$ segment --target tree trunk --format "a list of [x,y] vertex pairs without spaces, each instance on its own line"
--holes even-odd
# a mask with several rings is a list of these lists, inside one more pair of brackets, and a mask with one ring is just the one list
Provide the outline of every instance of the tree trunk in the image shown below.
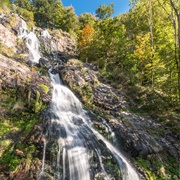
[[178,5],[178,3],[176,7],[176,5],[175,2],[172,0],[170,0],[170,3],[175,13],[175,15],[177,19],[174,20],[175,36],[175,57],[177,69],[178,77],[178,86],[179,102],[180,100],[180,16],[179,7],[177,7]]
[[153,19],[152,15],[153,17],[152,4],[152,0],[149,0],[149,24],[150,32],[151,46],[151,85],[153,88],[154,84],[154,65],[153,61],[154,55],[154,42],[153,38],[154,40],[153,29]]
[[178,15],[178,60],[177,64],[178,72],[178,85],[179,97],[179,101],[180,99],[180,12]]

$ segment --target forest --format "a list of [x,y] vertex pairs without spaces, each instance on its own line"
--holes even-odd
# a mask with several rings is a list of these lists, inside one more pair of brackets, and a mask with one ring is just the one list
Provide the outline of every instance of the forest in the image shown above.
[[[47,145],[47,159],[55,156],[57,152],[57,142],[50,137],[45,136],[49,133],[44,133],[50,123],[49,107],[51,103],[51,85],[48,72],[49,67],[58,65],[62,57],[67,57],[54,72],[60,75],[63,81],[77,96],[86,108],[96,114],[98,118],[91,114],[95,129],[108,139],[109,134],[105,132],[107,128],[112,128],[124,152],[136,168],[145,179],[153,180],[160,179],[175,180],[179,179],[178,157],[180,128],[179,124],[180,114],[180,0],[129,0],[130,11],[126,13],[113,16],[115,4],[101,5],[95,10],[95,15],[86,12],[78,16],[72,6],[65,7],[61,0],[0,0],[0,115],[0,170],[0,178],[10,175],[12,179],[25,174],[24,179],[29,178],[33,173],[36,180],[37,172],[41,171],[43,145],[46,146],[46,141],[49,137],[49,145]],[[41,60],[50,65],[43,65],[42,61],[34,66],[28,64],[27,36],[21,39],[18,33],[23,25],[22,21],[28,25],[22,32],[36,35],[40,43]],[[110,174],[114,175],[116,168],[113,158],[109,159],[109,155],[103,160],[110,169]],[[16,67],[21,67],[22,74],[18,77]],[[53,43],[60,44],[56,50],[52,50]],[[8,69],[9,61],[14,63],[13,69]],[[81,119],[77,119],[77,124],[81,125]],[[120,177],[118,170],[114,177]],[[39,133],[37,139],[34,132]],[[46,160],[46,168],[50,161]],[[34,168],[37,163],[38,167]]]
[[83,13],[78,17],[75,13],[73,6],[64,7],[61,1],[55,0],[15,0],[10,2],[7,0],[3,0],[0,4],[4,3],[8,4],[13,3],[12,9],[19,14],[28,22],[30,27],[34,25],[44,28],[55,29],[61,29],[68,32],[77,38],[77,45],[80,60],[90,62],[96,65],[98,69],[107,81],[120,88],[121,85],[135,87],[144,87],[157,94],[163,98],[174,107],[178,107],[180,96],[180,2],[176,0],[134,0],[130,1],[130,9],[128,13],[124,14],[120,14],[112,18],[114,4],[107,5],[102,5],[96,9],[96,14],[95,16],[89,13]]

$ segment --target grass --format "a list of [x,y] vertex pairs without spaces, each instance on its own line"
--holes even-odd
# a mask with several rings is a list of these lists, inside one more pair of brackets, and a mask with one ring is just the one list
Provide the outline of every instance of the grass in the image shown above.
[[[41,120],[39,111],[43,110],[38,107],[34,107],[33,106],[34,110],[28,107],[28,101],[25,91],[21,91],[17,89],[8,89],[8,88],[0,92],[0,99],[2,99],[0,106],[0,111],[5,112],[3,116],[1,116],[0,121],[0,140],[1,138],[0,147],[0,165],[8,167],[8,171],[16,171],[21,163],[23,161],[26,165],[26,169],[28,170],[33,159],[33,155],[36,150],[35,146],[32,144],[27,144],[22,142],[22,137],[26,138],[32,130],[37,122]],[[34,103],[39,103],[35,105],[41,104],[40,93],[36,92],[36,99],[34,99]],[[25,158],[21,157],[16,154],[16,149],[20,149],[25,154]]]

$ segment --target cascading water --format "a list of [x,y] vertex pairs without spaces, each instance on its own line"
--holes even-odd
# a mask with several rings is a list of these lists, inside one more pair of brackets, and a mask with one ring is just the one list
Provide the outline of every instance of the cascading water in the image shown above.
[[18,37],[21,39],[25,40],[26,45],[29,51],[29,60],[34,64],[40,63],[39,62],[39,60],[41,56],[40,57],[39,50],[39,42],[35,33],[33,32],[29,32],[27,28],[26,22],[25,21],[21,19],[21,27],[19,27]]
[[45,38],[51,39],[51,36],[47,30],[43,30],[41,33],[41,36]]
[[92,127],[92,123],[89,116],[87,116],[85,111],[84,111],[80,102],[75,96],[67,87],[63,86],[61,82],[58,74],[54,74],[49,71],[52,82],[52,87],[51,118],[51,122],[48,128],[48,132],[45,138],[44,143],[43,164],[41,173],[39,175],[39,179],[43,179],[46,175],[45,164],[45,159],[46,149],[48,145],[48,142],[51,143],[52,139],[55,140],[58,145],[57,151],[54,159],[52,163],[54,170],[51,171],[51,179],[66,180],[64,179],[77,180],[104,179],[106,180],[113,179],[117,179],[117,177],[113,177],[113,173],[109,173],[108,166],[104,161],[105,157],[105,151],[107,152],[106,154],[112,156],[115,162],[121,171],[121,175],[118,176],[118,179],[127,180],[139,180],[138,175],[122,154],[107,140],[99,133]]

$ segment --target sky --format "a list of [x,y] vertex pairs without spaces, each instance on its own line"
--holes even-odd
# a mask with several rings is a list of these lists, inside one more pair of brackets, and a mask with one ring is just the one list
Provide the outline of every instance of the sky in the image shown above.
[[68,6],[72,5],[74,7],[75,11],[78,16],[83,13],[86,12],[90,13],[94,15],[95,14],[95,10],[101,5],[104,4],[108,5],[112,3],[114,3],[114,12],[113,16],[117,16],[116,15],[128,12],[129,8],[129,0],[62,0],[62,2],[64,6]]

